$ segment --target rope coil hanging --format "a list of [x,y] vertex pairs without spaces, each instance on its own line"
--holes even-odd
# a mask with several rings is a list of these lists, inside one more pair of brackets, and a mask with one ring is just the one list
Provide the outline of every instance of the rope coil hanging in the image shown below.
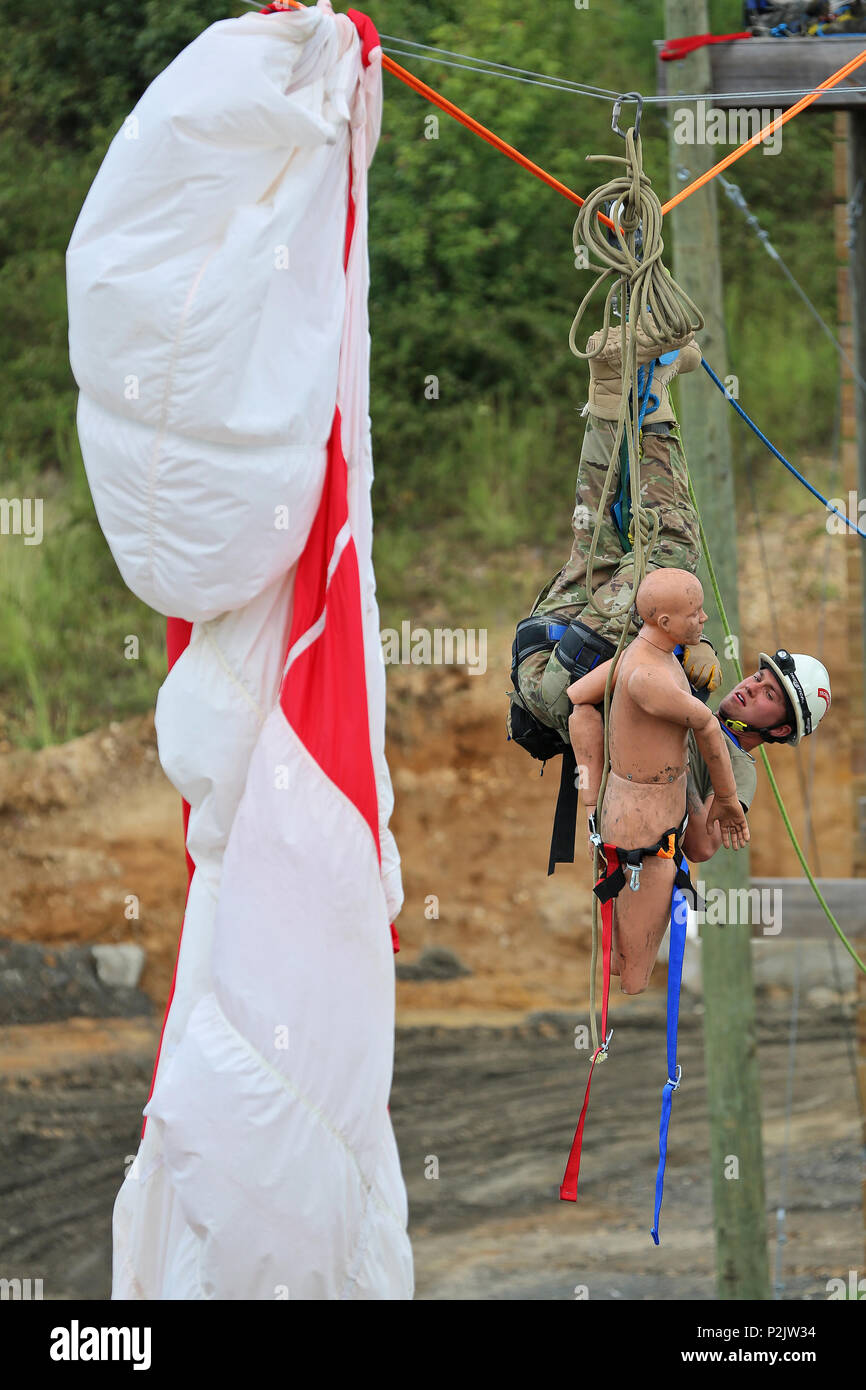
[[[576,254],[583,245],[601,269],[577,310],[569,334],[569,347],[574,355],[589,361],[605,349],[611,329],[611,314],[615,296],[623,306],[620,325],[622,388],[613,446],[587,565],[587,592],[594,611],[607,618],[623,614],[630,608],[657,535],[659,518],[640,505],[639,464],[639,417],[637,383],[638,336],[662,353],[704,327],[704,319],[696,305],[674,280],[662,262],[663,246],[661,205],[642,166],[641,138],[632,128],[625,133],[626,156],[586,156],[590,160],[605,160],[626,166],[623,173],[597,188],[587,198],[574,223],[573,244]],[[628,601],[602,610],[593,592],[592,576],[600,528],[631,400],[627,442],[634,530],[635,582]],[[611,280],[605,299],[601,340],[591,354],[577,347],[577,334],[586,309],[595,292],[607,280]],[[598,217],[607,204],[614,208],[615,247],[609,240]],[[639,229],[642,235],[642,251],[636,245]]]

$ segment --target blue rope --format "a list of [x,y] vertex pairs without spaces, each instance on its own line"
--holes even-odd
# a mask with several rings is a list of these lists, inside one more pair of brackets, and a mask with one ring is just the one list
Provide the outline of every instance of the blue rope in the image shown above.
[[[639,428],[642,426],[643,420],[648,408],[651,399],[654,403],[652,410],[658,409],[661,400],[650,389],[652,384],[656,362],[654,360],[645,368],[641,366],[638,370],[639,416],[638,424]],[[643,380],[641,376],[642,372],[646,373]]]
[[862,538],[866,540],[866,533],[855,523],[851,521],[829,503],[825,497],[781,454],[727,391],[724,385],[702,356],[701,364],[738,413],[767,447],[800,482],[831,512],[838,516],[854,531]]
[[[679,1087],[681,1071],[677,1065],[678,1019],[682,971],[686,939],[687,917],[687,903],[681,890],[674,886],[672,890],[670,928],[667,998],[667,1056],[668,1078],[663,1090],[659,1132],[659,1161],[657,1170],[653,1227],[651,1233],[654,1243],[659,1246],[659,1221],[663,1196],[668,1137],[673,1091]],[[688,871],[685,858],[681,858],[680,867]]]

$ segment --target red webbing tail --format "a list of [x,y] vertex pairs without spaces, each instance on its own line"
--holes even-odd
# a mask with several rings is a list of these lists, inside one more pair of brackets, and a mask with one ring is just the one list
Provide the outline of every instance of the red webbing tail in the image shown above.
[[[584,1101],[573,1140],[559,1194],[561,1200],[576,1201],[584,1125],[588,1109],[593,1071],[599,1055],[607,1050],[608,1031],[607,1024],[609,998],[613,908],[615,900],[611,900],[601,906],[602,925],[603,983],[602,1012],[602,1044],[593,1052],[586,1088]],[[620,865],[615,847],[604,845],[607,869],[602,878],[611,876]]]

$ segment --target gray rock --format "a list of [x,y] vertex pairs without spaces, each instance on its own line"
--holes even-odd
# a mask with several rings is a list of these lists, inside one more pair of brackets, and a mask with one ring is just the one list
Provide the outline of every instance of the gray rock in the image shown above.
[[113,988],[119,987],[134,988],[138,985],[145,959],[145,952],[142,947],[131,943],[122,944],[104,944],[96,945],[91,948],[99,979],[106,985]]
[[818,985],[808,990],[807,997],[807,1003],[813,1007],[821,1009],[839,1005],[840,997],[837,991],[826,986]]
[[97,952],[110,951],[107,968],[110,978],[121,979],[120,962],[124,963],[124,980],[132,979],[133,953],[137,953],[135,979],[139,977],[144,954],[138,946],[58,946],[46,944],[0,940],[0,1025],[52,1022],[74,1017],[131,1017],[152,1014],[151,1002],[139,989],[127,983],[109,984],[97,970]]
[[472,975],[471,970],[464,966],[455,953],[444,947],[429,947],[424,950],[414,964],[397,964],[396,973],[398,979],[418,982],[428,980],[447,980]]

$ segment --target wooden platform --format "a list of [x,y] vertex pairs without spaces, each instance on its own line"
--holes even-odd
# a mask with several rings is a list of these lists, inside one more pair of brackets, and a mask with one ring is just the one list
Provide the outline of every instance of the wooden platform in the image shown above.
[[[709,55],[711,70],[710,93],[728,93],[725,97],[712,96],[714,107],[763,106],[785,109],[795,103],[797,96],[780,96],[780,92],[814,88],[866,48],[866,37],[810,38],[751,38],[724,44],[709,45],[703,51]],[[849,88],[866,87],[866,67],[866,62],[831,92],[818,98],[811,109],[826,111],[866,109],[866,91],[857,93]],[[682,61],[661,62],[658,55],[665,41],[655,41],[658,95],[675,94],[679,91],[693,92],[695,87],[683,82],[689,66]],[[762,93],[758,96],[742,97],[741,93]]]
[[[806,878],[763,878],[753,877],[750,881],[752,889],[782,890],[782,939],[838,939]],[[860,938],[860,946],[866,933],[866,881],[856,878],[846,879],[816,879],[818,885],[831,911],[845,934],[852,940]],[[752,933],[761,937],[763,931],[758,924]]]

